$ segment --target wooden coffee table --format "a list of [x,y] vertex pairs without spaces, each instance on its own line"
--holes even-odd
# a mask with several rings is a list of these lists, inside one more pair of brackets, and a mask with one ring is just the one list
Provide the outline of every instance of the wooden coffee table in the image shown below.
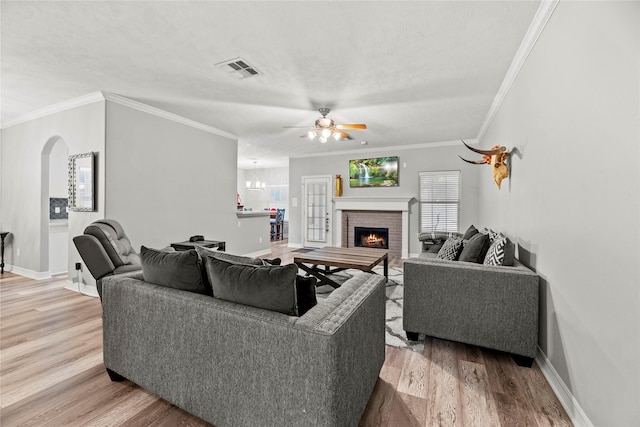
[[[326,276],[329,274],[346,269],[357,269],[367,272],[372,272],[373,268],[381,262],[383,262],[385,278],[388,278],[388,252],[383,250],[376,249],[360,248],[324,247],[294,256],[294,262],[298,267],[319,280],[319,284],[326,284],[338,289],[340,285]],[[318,266],[324,266],[324,269],[318,268]],[[311,268],[306,264],[312,264]]]

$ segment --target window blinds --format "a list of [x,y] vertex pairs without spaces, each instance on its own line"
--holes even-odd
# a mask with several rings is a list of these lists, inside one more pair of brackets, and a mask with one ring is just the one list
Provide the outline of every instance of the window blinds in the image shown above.
[[458,232],[460,195],[460,171],[441,171],[437,172],[419,172],[420,210],[420,232],[432,232],[436,231],[453,232]]

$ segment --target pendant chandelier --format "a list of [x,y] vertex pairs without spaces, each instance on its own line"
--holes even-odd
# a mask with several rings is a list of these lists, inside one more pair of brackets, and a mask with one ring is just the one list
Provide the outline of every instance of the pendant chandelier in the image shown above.
[[254,166],[254,173],[252,178],[251,181],[246,181],[246,188],[250,190],[263,190],[265,187],[265,182],[260,182],[257,178],[257,161],[253,160]]

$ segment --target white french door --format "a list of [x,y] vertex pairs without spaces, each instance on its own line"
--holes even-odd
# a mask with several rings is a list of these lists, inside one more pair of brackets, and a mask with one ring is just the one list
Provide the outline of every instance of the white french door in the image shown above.
[[306,247],[318,247],[331,246],[332,224],[332,177],[329,175],[325,176],[310,176],[302,177],[302,185],[304,197],[303,222],[303,245]]

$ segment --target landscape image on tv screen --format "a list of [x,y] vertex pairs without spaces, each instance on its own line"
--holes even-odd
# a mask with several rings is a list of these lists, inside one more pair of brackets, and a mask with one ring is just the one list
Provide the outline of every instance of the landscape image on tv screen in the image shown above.
[[367,159],[349,160],[349,169],[350,187],[377,187],[398,186],[398,156],[384,157]]

